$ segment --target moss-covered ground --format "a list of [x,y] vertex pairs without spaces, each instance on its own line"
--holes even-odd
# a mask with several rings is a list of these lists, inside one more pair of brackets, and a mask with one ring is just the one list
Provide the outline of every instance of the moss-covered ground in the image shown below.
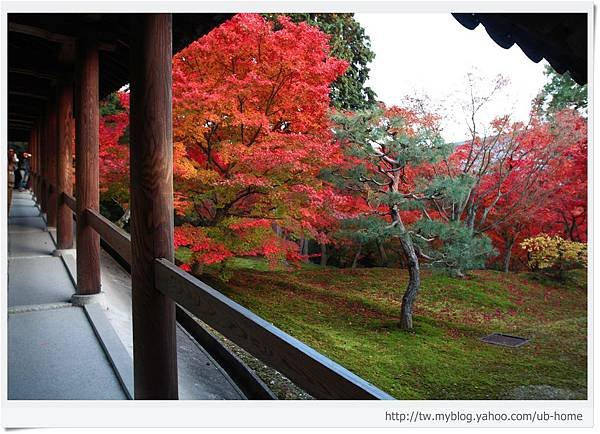
[[[409,332],[398,329],[400,303],[407,276],[406,270],[387,268],[344,269],[312,266],[271,270],[265,263],[248,259],[236,259],[227,264],[227,281],[216,285],[225,294],[398,399],[510,399],[515,389],[530,386],[548,386],[568,392],[571,397],[585,399],[587,379],[587,295],[585,270],[573,270],[564,283],[541,279],[533,273],[505,273],[494,271],[475,271],[463,280],[432,271],[422,272],[422,287],[415,309],[414,330]],[[520,348],[509,348],[482,343],[479,339],[494,331],[526,337],[531,341]]]

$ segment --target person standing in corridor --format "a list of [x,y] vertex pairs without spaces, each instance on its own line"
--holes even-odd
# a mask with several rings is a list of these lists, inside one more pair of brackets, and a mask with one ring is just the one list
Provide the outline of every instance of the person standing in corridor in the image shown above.
[[29,179],[29,170],[30,168],[29,163],[29,159],[31,155],[26,152],[23,152],[20,159],[18,163],[19,179],[19,183],[18,187],[19,191],[23,191],[27,188],[27,184]]

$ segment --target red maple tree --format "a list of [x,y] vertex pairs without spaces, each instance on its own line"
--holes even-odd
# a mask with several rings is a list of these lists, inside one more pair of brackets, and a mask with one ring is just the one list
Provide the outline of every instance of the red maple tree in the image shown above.
[[175,55],[173,62],[173,79],[176,212],[186,224],[176,229],[176,244],[191,251],[183,260],[186,264],[218,262],[232,255],[264,255],[270,259],[299,258],[297,239],[305,236],[322,237],[338,202],[343,206],[343,200],[337,200],[333,188],[319,176],[323,168],[338,164],[343,156],[332,138],[328,117],[330,84],[345,71],[347,63],[329,56],[328,37],[318,29],[304,23],[295,24],[283,16],[276,25],[257,14],[239,14]]
[[585,120],[575,112],[569,110],[558,114],[551,122],[533,114],[527,125],[520,123],[510,123],[508,117],[499,118],[493,122],[493,134],[484,138],[476,137],[457,148],[449,160],[448,170],[455,172],[453,176],[464,174],[472,177],[474,183],[466,202],[458,205],[459,217],[475,230],[489,235],[500,254],[505,272],[509,269],[513,252],[522,253],[516,247],[522,239],[542,232],[559,235],[579,241],[585,239],[587,180],[587,138]]

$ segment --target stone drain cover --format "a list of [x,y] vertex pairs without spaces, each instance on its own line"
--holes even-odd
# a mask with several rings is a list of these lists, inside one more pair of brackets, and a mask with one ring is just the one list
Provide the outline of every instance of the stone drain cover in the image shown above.
[[479,339],[482,341],[491,344],[503,346],[514,347],[518,347],[524,345],[530,340],[525,338],[499,333],[494,333]]

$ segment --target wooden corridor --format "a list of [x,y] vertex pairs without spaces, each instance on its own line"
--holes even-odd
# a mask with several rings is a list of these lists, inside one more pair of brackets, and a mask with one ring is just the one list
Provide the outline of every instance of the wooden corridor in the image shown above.
[[8,295],[8,399],[52,399],[127,399],[127,394],[114,371],[82,307],[73,306],[69,301],[75,290],[62,258],[52,256],[55,245],[50,232],[46,231],[46,224],[29,192],[15,192],[9,216],[8,239],[8,272],[9,276]]
[[[101,255],[101,271],[105,301],[102,305],[74,306],[70,300],[76,289],[73,281],[76,277],[74,252],[65,252],[62,257],[54,256],[56,234],[53,229],[48,230],[45,221],[30,192],[15,192],[9,218],[8,357],[8,398],[19,400],[107,399],[112,400],[132,399],[133,394],[133,360],[131,336],[131,291],[129,275],[104,251]],[[179,371],[180,399],[247,399],[243,393],[229,376],[212,358],[182,327],[177,326],[177,347]]]

